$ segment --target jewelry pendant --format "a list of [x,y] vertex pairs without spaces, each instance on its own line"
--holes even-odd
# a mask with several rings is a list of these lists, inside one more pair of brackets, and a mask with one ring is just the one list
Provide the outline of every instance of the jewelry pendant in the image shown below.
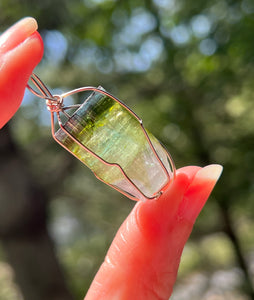
[[[118,99],[106,91],[101,87],[84,87],[70,91],[61,95],[52,95],[43,82],[33,73],[30,79],[39,91],[39,93],[29,85],[27,85],[28,89],[38,97],[46,99],[46,105],[51,114],[51,119],[52,135],[57,142],[92,170],[96,177],[133,200],[144,200],[155,199],[159,197],[163,188],[173,180],[175,172],[175,168],[174,163],[170,155],[155,137],[145,129],[140,118],[129,108]],[[82,92],[88,92],[82,104],[68,106],[64,106],[64,98]],[[75,109],[74,113],[70,115],[67,111],[71,109]],[[58,122],[57,129],[55,123],[55,115]]]

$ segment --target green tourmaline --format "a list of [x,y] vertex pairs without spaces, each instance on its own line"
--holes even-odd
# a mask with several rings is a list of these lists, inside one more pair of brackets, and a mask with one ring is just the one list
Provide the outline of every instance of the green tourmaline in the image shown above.
[[[139,121],[127,109],[112,98],[97,91],[91,94],[80,107],[68,120],[64,125],[65,129],[80,142],[104,160],[110,163],[116,163],[120,165],[125,173],[142,192],[141,194],[126,178],[121,172],[117,166],[108,166],[88,152],[78,144],[60,128],[56,134],[56,138],[95,173],[97,177],[138,199],[145,199],[142,193],[147,197],[151,197],[158,193],[167,182],[168,178],[166,174],[152,150],[141,127]],[[153,145],[170,175],[172,175],[171,167],[169,164],[165,150],[158,141],[152,134],[148,133]]]

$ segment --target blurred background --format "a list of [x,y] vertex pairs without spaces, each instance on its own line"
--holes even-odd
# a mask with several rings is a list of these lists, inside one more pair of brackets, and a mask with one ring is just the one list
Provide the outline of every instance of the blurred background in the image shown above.
[[[170,151],[178,168],[189,164],[203,166],[210,163],[218,163],[224,165],[224,173],[200,216],[184,251],[177,283],[171,300],[208,300],[233,299],[246,300],[254,299],[254,137],[254,2],[250,0],[194,0],[132,0],[128,1],[106,0],[34,0],[0,0],[0,32],[24,16],[33,16],[38,20],[40,32],[45,44],[45,55],[36,72],[54,93],[89,85],[96,86],[100,85],[130,106],[143,120],[145,125]],[[50,131],[50,117],[43,100],[36,99],[27,91],[22,106],[11,122],[0,131],[0,300],[82,299],[103,259],[117,229],[135,203],[98,181],[88,169],[53,141]]]

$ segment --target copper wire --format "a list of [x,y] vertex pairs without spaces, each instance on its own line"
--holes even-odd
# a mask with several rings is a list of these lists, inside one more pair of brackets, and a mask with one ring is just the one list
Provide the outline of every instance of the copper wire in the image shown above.
[[[174,178],[175,174],[175,168],[173,160],[170,154],[165,150],[169,164],[171,168],[172,174],[172,179],[167,169],[163,163],[152,143],[150,138],[144,127],[141,119],[137,115],[137,114],[121,101],[109,93],[102,89],[94,87],[84,87],[80,88],[64,93],[60,95],[52,95],[50,91],[42,81],[37,75],[33,73],[30,78],[32,82],[39,91],[39,93],[28,84],[27,83],[27,87],[32,93],[38,97],[46,100],[46,104],[51,114],[51,125],[52,135],[55,140],[63,147],[81,161],[81,159],[76,155],[56,138],[54,115],[57,115],[58,124],[65,134],[69,136],[76,143],[83,149],[106,165],[113,166],[117,167],[121,172],[127,181],[145,198],[150,200],[158,198],[162,193],[162,191],[157,192],[154,196],[150,197],[146,196],[128,176],[124,171],[122,167],[117,163],[111,163],[105,160],[84,145],[69,132],[65,129],[62,123],[60,113],[63,113],[68,119],[71,116],[65,111],[73,108],[78,108],[80,104],[76,105],[64,106],[64,98],[80,92],[89,91],[98,92],[103,94],[111,98],[122,106],[130,113],[136,118],[139,123],[147,141],[151,149],[154,154],[167,177],[167,181],[165,186]],[[134,200],[140,200],[119,188],[105,181],[94,173],[97,178],[108,185],[122,193],[128,197]]]

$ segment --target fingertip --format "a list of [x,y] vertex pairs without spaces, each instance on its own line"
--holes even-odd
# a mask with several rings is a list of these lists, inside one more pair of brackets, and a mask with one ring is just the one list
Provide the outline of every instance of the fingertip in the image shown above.
[[142,233],[147,239],[152,240],[164,234],[164,232],[168,230],[168,226],[172,223],[172,219],[175,218],[177,212],[180,204],[182,200],[187,187],[189,186],[190,180],[188,176],[185,172],[178,172],[175,177],[175,178],[163,191],[162,195],[158,199],[154,200],[149,200],[145,202],[138,202],[136,205],[136,209],[132,211],[135,213],[137,222],[139,229]]
[[38,25],[36,20],[34,18],[30,17],[25,17],[17,22],[5,31],[0,37],[0,54],[5,53],[13,49],[19,45],[21,43],[28,37],[32,35],[38,29]]
[[190,183],[198,171],[202,169],[201,167],[197,166],[186,166],[181,168],[180,168],[176,170],[176,175],[183,173],[184,174],[189,178],[190,181]]
[[201,211],[212,191],[222,172],[223,168],[221,165],[214,164],[204,167],[197,171],[184,195],[183,201],[179,209],[179,216],[188,220],[194,224],[197,217]]
[[22,101],[26,85],[33,70],[40,61],[43,55],[43,42],[38,32],[35,32],[30,36],[22,43],[13,49],[9,51],[1,57],[0,87],[0,128],[2,128],[6,122],[8,122],[18,109]]

